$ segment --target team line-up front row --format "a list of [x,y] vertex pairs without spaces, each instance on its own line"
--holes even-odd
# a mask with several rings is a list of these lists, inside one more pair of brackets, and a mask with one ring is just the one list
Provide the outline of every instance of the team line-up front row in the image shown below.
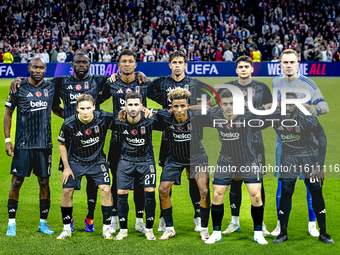
[[[263,125],[256,128],[242,124],[254,119],[260,121],[270,118],[281,120],[271,124],[278,136],[279,165],[292,170],[280,172],[279,181],[281,196],[278,208],[278,233],[272,232],[276,237],[273,243],[281,243],[287,240],[287,228],[295,182],[300,173],[291,167],[307,164],[314,167],[302,171],[307,189],[312,198],[312,209],[318,222],[320,234],[308,231],[326,244],[335,243],[326,231],[325,205],[322,193],[323,171],[327,142],[325,133],[317,118],[312,115],[304,115],[295,104],[287,104],[286,115],[281,115],[280,108],[270,115],[258,116],[248,111],[243,115],[233,115],[233,96],[229,89],[220,89],[218,107],[209,107],[206,114],[201,114],[197,100],[203,93],[198,80],[185,76],[186,56],[179,52],[172,53],[169,66],[172,70],[172,75],[139,84],[134,71],[136,67],[135,53],[125,49],[118,58],[122,76],[114,77],[112,82],[106,82],[106,77],[88,75],[90,63],[87,56],[80,52],[75,55],[73,66],[76,74],[49,81],[43,80],[47,64],[40,58],[33,58],[29,65],[30,77],[10,87],[13,92],[8,96],[4,122],[6,153],[13,158],[11,170],[12,180],[8,203],[9,218],[7,236],[16,236],[15,218],[18,205],[19,191],[25,178],[30,176],[31,170],[38,178],[40,189],[40,222],[38,230],[46,234],[55,234],[47,224],[50,202],[49,178],[51,173],[51,111],[65,119],[58,137],[61,160],[63,193],[62,191],[61,208],[64,229],[57,239],[69,238],[73,233],[72,200],[74,189],[80,189],[81,178],[86,175],[88,182],[88,200],[96,199],[97,186],[102,196],[103,232],[104,239],[113,239],[112,234],[119,229],[118,218],[120,223],[120,230],[114,240],[121,240],[127,237],[128,194],[130,189],[142,189],[143,196],[135,199],[137,213],[142,215],[136,219],[136,230],[143,232],[148,240],[156,240],[153,231],[156,203],[155,197],[156,169],[152,144],[152,130],[163,131],[160,164],[163,168],[158,189],[161,203],[161,214],[159,230],[165,233],[158,239],[165,240],[176,235],[172,219],[171,189],[174,184],[180,184],[182,170],[187,170],[190,185],[190,193],[195,210],[195,230],[200,232],[201,239],[209,245],[221,240],[221,224],[224,212],[223,198],[229,186],[241,187],[239,177],[244,181],[251,199],[251,213],[254,225],[254,240],[260,244],[268,244],[263,235],[269,234],[263,222],[264,198],[261,165],[264,161],[264,152],[261,130],[271,125]],[[273,86],[280,88],[293,84],[311,91],[311,103],[318,107],[305,106],[312,114],[323,114],[329,111],[319,89],[307,78],[296,73],[298,65],[296,52],[289,50],[283,53],[281,66],[286,75],[273,82]],[[252,88],[252,95],[244,93],[245,99],[252,96],[255,107],[260,110],[271,108],[271,93],[267,86],[251,79],[252,67],[251,59],[242,56],[236,62],[237,81],[230,83],[246,91],[248,87]],[[204,127],[216,128],[221,142],[221,149],[217,164],[221,169],[236,169],[237,171],[215,171],[213,181],[213,200],[211,205],[209,186],[208,158],[202,144]],[[109,169],[103,150],[107,129],[112,129],[109,162],[113,177],[111,190]],[[85,231],[94,232],[93,215],[95,203],[88,203],[89,211],[85,221]],[[99,103],[112,96],[114,109],[113,114],[99,111]],[[11,142],[10,133],[12,114],[17,107],[17,119],[15,148]],[[232,212],[232,222],[224,233],[239,231],[238,212]],[[230,194],[232,209],[239,208],[241,191],[236,189]],[[158,110],[145,108],[147,97],[159,103],[164,107]],[[208,227],[210,207],[214,232],[209,236]],[[282,126],[282,120],[299,123],[292,127]],[[287,93],[287,99],[301,98],[298,93]],[[216,119],[225,120],[236,124],[214,124]],[[215,98],[211,97],[208,104],[215,105]],[[146,226],[143,224],[143,209],[146,215]],[[64,110],[60,106],[60,97],[64,103]],[[137,210],[137,203],[142,200],[142,204]]]

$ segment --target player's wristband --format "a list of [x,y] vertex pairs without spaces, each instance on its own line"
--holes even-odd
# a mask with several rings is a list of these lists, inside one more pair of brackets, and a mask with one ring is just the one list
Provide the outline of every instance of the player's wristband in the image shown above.
[[5,138],[5,143],[11,142],[11,139],[9,138]]

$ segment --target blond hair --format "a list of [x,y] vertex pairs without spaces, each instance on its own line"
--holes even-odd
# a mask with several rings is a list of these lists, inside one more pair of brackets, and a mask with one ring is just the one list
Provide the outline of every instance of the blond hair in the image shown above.
[[95,101],[93,97],[91,95],[87,94],[83,94],[79,96],[76,101],[76,106],[78,107],[79,104],[84,101],[88,101],[92,103],[93,106],[95,106]]
[[172,90],[168,93],[168,97],[170,101],[177,100],[186,99],[188,100],[191,94],[189,91],[183,88],[178,87]]
[[285,50],[281,53],[280,59],[282,60],[283,55],[288,54],[294,54],[298,60],[298,55],[296,51],[292,49],[287,49]]

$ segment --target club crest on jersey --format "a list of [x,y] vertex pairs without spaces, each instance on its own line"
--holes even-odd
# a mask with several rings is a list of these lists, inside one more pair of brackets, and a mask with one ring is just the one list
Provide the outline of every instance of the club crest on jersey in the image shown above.
[[138,86],[135,87],[135,92],[138,93],[140,93],[140,87]]
[[133,91],[129,88],[127,89],[126,90],[126,94],[128,94],[132,92]]
[[178,126],[177,128],[179,131],[183,131],[183,127],[182,126]]
[[252,89],[252,97],[256,96],[255,95],[255,89]]
[[189,91],[189,85],[187,83],[184,87],[185,90]]
[[143,125],[141,128],[141,134],[145,134],[145,127]]
[[192,126],[190,122],[187,126],[188,130],[191,131],[192,130]]
[[92,133],[90,129],[86,129],[88,130],[85,130],[85,134],[88,135],[90,135]]
[[300,132],[300,127],[298,126],[294,127],[296,128],[296,132]]
[[44,89],[44,93],[45,97],[48,97],[48,90],[46,89]]
[[292,131],[292,127],[287,127],[285,128],[289,131]]
[[81,90],[82,88],[83,87],[79,84],[78,85],[77,84],[75,88],[77,89],[75,90]]
[[99,128],[100,127],[96,126],[93,128],[95,129],[95,133],[99,133]]
[[227,124],[226,127],[228,129],[232,129],[232,125],[231,124]]
[[38,91],[35,93],[37,97],[40,97],[41,96],[41,92],[39,91]]
[[84,88],[87,89],[89,89],[89,85],[88,82],[85,82],[84,84]]
[[154,167],[153,165],[150,165],[150,172],[153,173],[155,172]]
[[247,92],[246,91],[242,91],[243,95],[246,96],[247,94]]
[[137,135],[138,133],[136,129],[133,129],[131,132],[132,135]]
[[108,170],[106,168],[105,165],[102,164],[101,167],[102,171],[105,172]]

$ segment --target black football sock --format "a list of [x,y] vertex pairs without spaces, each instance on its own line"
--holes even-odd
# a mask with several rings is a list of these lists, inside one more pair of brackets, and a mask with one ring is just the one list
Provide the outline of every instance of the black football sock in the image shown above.
[[260,180],[262,181],[261,185],[262,183],[261,188],[261,197],[263,205],[264,208],[265,206],[265,192],[263,184],[263,178]]
[[211,207],[207,208],[200,207],[200,213],[201,223],[201,227],[206,228],[208,227],[209,217],[210,212],[210,208]]
[[61,207],[61,210],[63,222],[64,225],[69,224],[71,223],[72,215],[73,207]]
[[118,201],[117,188],[117,178],[116,173],[112,173],[112,179],[111,192],[113,203],[112,212],[112,216],[117,216],[118,214],[117,205]]
[[120,224],[120,228],[123,229],[127,229],[128,213],[129,209],[128,198],[128,194],[119,195],[118,193],[118,215]]
[[136,218],[143,218],[144,209],[145,199],[144,194],[144,190],[143,186],[139,183],[135,182],[134,189],[134,199],[136,215]]
[[44,200],[40,200],[40,219],[48,220],[47,219],[50,207],[50,199],[42,199]]
[[221,225],[224,213],[224,204],[217,205],[213,204],[212,205],[211,210],[213,226],[213,230],[216,231],[221,231]]
[[229,196],[230,202],[231,212],[232,216],[239,216],[241,203],[242,197],[242,190],[241,188],[243,180],[232,180]]
[[292,202],[292,196],[294,192],[295,186],[295,180],[293,181],[282,181],[282,190],[280,202],[279,213],[280,217],[281,233],[287,235],[287,231],[289,216],[291,210]]
[[146,221],[146,228],[150,229],[151,228],[153,227],[155,215],[156,202],[155,197],[155,192],[153,191],[151,192],[145,192],[145,196],[146,200],[145,203]]
[[97,185],[96,187],[95,182],[90,176],[86,176],[87,178],[87,188],[86,186],[87,198],[88,210],[86,218],[89,219],[93,220],[94,218],[94,213],[97,200],[97,196],[98,190]]
[[200,217],[200,192],[197,183],[195,179],[188,179],[189,181],[189,192],[192,203],[194,207],[195,212],[194,214],[194,218],[199,217]]
[[103,224],[106,225],[110,225],[111,223],[111,222],[112,206],[103,206],[102,204],[102,210],[103,220]]
[[262,231],[263,213],[263,205],[256,207],[252,205],[251,208],[251,213],[253,220],[254,227],[254,231]]
[[[161,199],[159,195],[159,199],[160,203],[159,202],[160,206],[160,218],[164,217],[163,212],[163,210],[161,206]],[[171,198],[172,194],[172,189],[170,189],[169,197]]]
[[18,202],[17,200],[9,199],[8,200],[8,206],[7,204],[8,209],[9,219],[15,219],[18,206]]
[[306,182],[309,188],[310,192],[312,196],[312,203],[313,209],[316,215],[317,220],[320,230],[320,234],[325,234],[326,232],[326,212],[324,199],[322,193],[322,187],[319,187],[319,182],[311,183],[306,178]]
[[167,209],[163,209],[163,215],[165,220],[166,226],[167,227],[173,227],[173,222],[172,211],[172,207],[171,207]]

